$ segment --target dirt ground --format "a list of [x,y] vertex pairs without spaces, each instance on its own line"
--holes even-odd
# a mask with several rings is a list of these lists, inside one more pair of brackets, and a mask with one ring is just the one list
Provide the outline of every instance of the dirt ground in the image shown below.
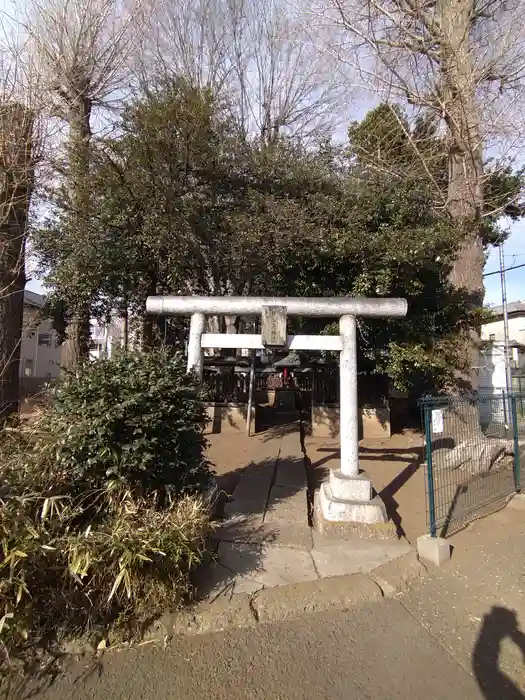
[[[414,545],[418,536],[426,532],[426,520],[423,435],[413,431],[406,431],[386,439],[360,441],[361,468],[370,475],[374,487],[384,500],[389,514],[401,533]],[[207,435],[209,443],[207,455],[215,467],[220,488],[231,494],[243,469],[251,463],[261,462],[269,458],[271,449],[271,437],[266,433],[250,437],[240,435],[219,434]],[[340,456],[338,442],[332,439],[316,439],[307,436],[305,446],[310,463],[311,485],[317,488],[328,475],[330,468],[337,468]]]
[[[426,534],[426,518],[424,468],[424,443],[422,434],[412,431],[405,431],[385,439],[369,439],[360,441],[360,468],[369,474],[374,488],[384,501],[389,515],[396,525],[399,534],[405,536],[413,545],[419,535]],[[311,470],[315,488],[328,476],[329,470],[338,468],[340,457],[337,441],[308,438],[306,442],[307,455],[311,463]]]
[[235,434],[225,433],[209,434],[205,436],[208,443],[206,454],[213,466],[219,487],[228,494],[232,493],[240,478],[242,471],[251,464],[264,463],[269,459],[277,457],[275,444],[272,444],[273,433],[268,432],[248,437],[243,433]]

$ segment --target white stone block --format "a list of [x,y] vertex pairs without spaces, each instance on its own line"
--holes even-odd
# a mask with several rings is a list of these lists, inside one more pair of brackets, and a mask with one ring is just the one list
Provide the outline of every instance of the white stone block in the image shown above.
[[351,477],[345,475],[339,470],[331,470],[329,482],[333,497],[343,500],[365,502],[369,502],[372,498],[372,484],[370,479],[363,471],[359,476]]
[[417,538],[417,551],[420,559],[428,561],[438,567],[450,559],[451,555],[451,548],[449,543],[444,538],[436,537],[427,534]]
[[339,499],[334,496],[331,491],[330,484],[325,482],[321,487],[319,500],[323,517],[328,521],[333,522],[351,522],[369,524],[387,523],[388,519],[383,501],[377,496],[373,499],[367,502],[352,501]]

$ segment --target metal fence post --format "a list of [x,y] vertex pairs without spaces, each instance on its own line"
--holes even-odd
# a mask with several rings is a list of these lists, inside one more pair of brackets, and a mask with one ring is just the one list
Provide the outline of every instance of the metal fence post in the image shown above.
[[431,406],[425,404],[424,409],[425,439],[426,447],[427,477],[428,508],[429,514],[429,528],[431,537],[436,537],[436,531],[435,499],[434,486],[433,462],[432,447],[431,414]]
[[521,491],[520,459],[519,444],[518,425],[516,402],[516,397],[513,393],[510,398],[514,444],[514,479],[516,491]]

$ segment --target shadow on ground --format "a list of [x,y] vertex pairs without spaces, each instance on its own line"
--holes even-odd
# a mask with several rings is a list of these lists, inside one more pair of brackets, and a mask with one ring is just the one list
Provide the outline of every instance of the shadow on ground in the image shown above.
[[[288,454],[282,442],[279,452],[273,456],[259,461],[255,461],[220,476],[218,482],[221,489],[221,501],[210,546],[213,561],[196,571],[194,579],[198,599],[206,598],[212,600],[221,597],[229,598],[237,593],[252,593],[264,587],[288,583],[287,558],[300,566],[313,566],[305,551],[299,551],[303,540],[308,537],[306,474],[304,457]],[[299,434],[297,440],[299,449]]]
[[504,607],[496,606],[484,616],[472,655],[472,668],[474,676],[486,700],[524,700],[525,696],[510,678],[500,669],[499,664],[500,651],[502,643],[507,640],[517,646],[522,656],[525,670],[525,635],[519,628],[516,613]]

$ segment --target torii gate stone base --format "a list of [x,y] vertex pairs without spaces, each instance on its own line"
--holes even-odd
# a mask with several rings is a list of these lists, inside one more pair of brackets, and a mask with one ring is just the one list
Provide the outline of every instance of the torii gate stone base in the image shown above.
[[[340,351],[340,445],[341,457],[340,470],[331,470],[329,480],[322,485],[319,496],[321,515],[328,521],[336,523],[359,523],[370,525],[387,522],[387,514],[382,500],[375,495],[368,475],[359,469],[358,448],[357,340],[356,335],[356,317],[405,317],[408,303],[404,299],[332,297],[320,298],[222,297],[176,296],[159,297],[147,297],[146,308],[148,313],[164,315],[191,315],[188,349],[188,371],[193,371],[202,379],[204,348],[237,348],[260,349],[268,348],[335,351]],[[238,335],[205,333],[206,315],[261,316],[261,335],[245,334]],[[329,318],[339,317],[340,334],[336,336],[304,335],[288,336],[286,332],[286,315]]]

